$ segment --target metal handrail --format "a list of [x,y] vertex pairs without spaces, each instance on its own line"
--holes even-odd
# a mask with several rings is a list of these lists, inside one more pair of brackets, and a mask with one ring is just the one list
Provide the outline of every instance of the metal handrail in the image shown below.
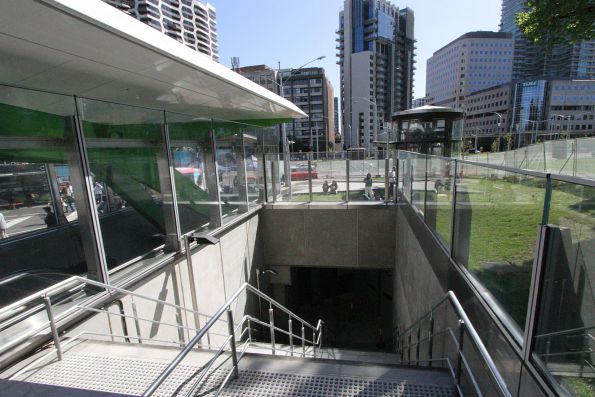
[[586,326],[588,327],[583,327],[566,330],[549,333],[536,335],[535,334],[534,338],[541,338],[554,336],[558,336],[568,334],[573,334],[577,332],[586,331],[591,329],[595,329],[595,326]]
[[[78,311],[83,310],[93,305],[96,301],[92,299],[82,304],[76,304],[72,306],[60,313],[55,314],[53,309],[55,305],[51,300],[52,296],[86,285],[98,287],[107,290],[107,296],[111,296],[114,292],[136,297],[154,302],[160,305],[167,306],[180,310],[209,318],[206,314],[172,303],[162,300],[149,297],[135,292],[111,285],[92,280],[79,276],[73,276],[69,278],[9,305],[0,310],[0,319],[3,316],[20,307],[39,300],[41,301],[37,307],[39,309],[45,308],[52,331],[54,342],[58,350],[60,347],[60,341],[53,331],[55,329],[58,322]],[[0,351],[6,350],[27,339],[32,335],[35,335],[47,329],[49,323],[45,323],[10,340],[0,347]],[[0,324],[0,329],[6,324],[12,322],[12,316],[7,316],[9,317]],[[35,310],[31,315],[39,311]]]
[[[313,342],[316,343],[316,334],[317,330],[321,329],[323,323],[320,319],[316,328],[315,327],[295,314],[291,311],[249,284],[245,282],[217,311],[209,320],[186,345],[144,392],[142,396],[152,396],[157,389],[171,374],[180,363],[185,358],[207,333],[220,317],[227,312],[230,335],[228,339],[224,342],[223,346],[229,343],[231,348],[233,365],[231,373],[239,377],[238,364],[236,353],[233,320],[231,306],[244,291],[249,291],[254,293],[290,316],[302,323],[302,327],[307,326],[314,332],[313,337]],[[276,330],[272,316],[270,324],[272,340],[271,341],[273,352],[274,350],[274,331]],[[241,326],[247,317],[245,315],[240,324]],[[229,379],[229,375],[224,382],[225,383]]]
[[[403,341],[400,346],[404,345],[405,336],[410,335],[417,326],[418,336],[421,328],[420,323],[430,317],[431,320],[430,339],[435,335],[433,327],[434,325],[434,314],[437,308],[447,301],[451,304],[458,318],[460,330],[458,345],[458,360],[455,378],[458,387],[460,381],[461,369],[463,364],[467,366],[465,358],[462,349],[462,344],[465,331],[469,334],[472,342],[486,366],[490,377],[494,380],[501,396],[510,397],[511,395],[504,380],[490,355],[453,291],[448,291],[437,303],[433,305],[429,311],[398,335],[398,341]],[[415,362],[428,361],[433,360],[432,353],[431,349],[429,360],[418,360]],[[419,348],[419,341],[415,343]],[[408,347],[410,348],[412,344],[409,342]],[[416,357],[419,359],[419,350]],[[430,341],[430,350],[432,345],[432,341]],[[409,354],[409,361],[411,358]]]

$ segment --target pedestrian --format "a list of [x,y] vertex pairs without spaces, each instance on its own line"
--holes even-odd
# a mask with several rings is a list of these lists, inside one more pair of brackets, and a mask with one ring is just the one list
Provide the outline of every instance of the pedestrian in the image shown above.
[[48,228],[52,227],[57,225],[57,220],[55,214],[49,206],[47,206],[43,208],[46,213],[44,220]]
[[0,214],[0,239],[4,239],[8,238],[7,230],[8,226],[4,216],[1,212]]
[[391,172],[390,171],[389,180],[389,199],[395,196],[395,190],[394,192],[396,180],[396,168],[394,165]]
[[327,193],[328,195],[329,190],[329,186],[328,181],[325,180],[322,186],[323,193],[326,195]]
[[336,194],[338,189],[338,185],[336,181],[334,180],[333,179],[330,185],[330,194]]
[[372,177],[370,173],[368,173],[364,179],[363,181],[365,185],[365,191],[364,196],[370,200],[374,199],[374,195],[372,189],[372,184],[373,182]]

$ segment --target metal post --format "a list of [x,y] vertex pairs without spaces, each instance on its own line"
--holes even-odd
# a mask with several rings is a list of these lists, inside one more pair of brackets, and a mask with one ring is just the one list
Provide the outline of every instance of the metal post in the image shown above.
[[47,315],[50,322],[50,326],[54,342],[57,352],[58,359],[61,360],[63,359],[62,351],[58,332],[53,313],[53,310],[50,297],[46,294],[44,297],[44,302],[46,310]]
[[312,188],[312,152],[309,152],[308,155],[308,163],[307,161],[308,169],[308,176],[309,194],[309,201],[312,202],[312,195],[313,197]]
[[251,322],[249,318],[247,319],[248,335],[248,341],[251,342],[252,340],[252,339]]
[[272,307],[270,308],[269,309],[269,314],[270,334],[271,344],[272,354],[275,355],[275,339],[274,320],[274,315]]
[[387,158],[385,158],[385,202],[388,202],[389,200],[389,159]]
[[458,353],[455,376],[456,384],[458,385],[460,384],[462,369],[462,352],[463,348],[464,332],[465,324],[463,320],[459,319],[459,327],[458,325],[459,330]]
[[349,160],[348,158],[344,161],[346,161],[346,200],[344,200],[348,203],[349,202],[350,186],[350,169]]
[[455,234],[455,223],[456,211],[457,185],[459,162],[455,159],[455,166],[453,180],[453,185],[451,191],[452,202],[451,213],[451,235],[449,251],[451,258],[454,258],[454,248],[456,239]]
[[432,367],[433,351],[433,346],[434,326],[435,326],[434,319],[434,315],[433,311],[431,312],[430,313],[430,327],[428,333],[429,346],[428,351],[428,360],[429,358],[428,365],[430,367]]
[[302,347],[302,356],[305,357],[305,330],[304,323],[302,323],[301,325],[301,329]]
[[233,378],[237,378],[239,376],[238,363],[237,355],[236,350],[235,333],[234,326],[232,308],[228,306],[227,310],[227,314],[228,330],[230,337],[230,343],[231,355],[233,367]]
[[137,339],[139,344],[142,344],[141,332],[139,319],[135,302],[134,303],[133,299],[131,295],[131,304],[133,312],[133,316],[137,334]]
[[271,161],[271,177],[273,202],[274,204],[277,200],[277,184],[278,180],[275,163],[274,161]]
[[421,335],[421,326],[422,325],[418,326],[417,331],[416,342],[417,340],[416,349],[416,365],[419,365],[420,361],[420,349],[421,345],[420,341]]
[[194,275],[192,263],[192,258],[189,239],[189,235],[184,235],[184,243],[189,282],[191,297],[192,306],[195,328],[196,330],[200,329],[200,321],[198,313],[198,305],[196,288]]
[[289,318],[288,323],[289,338],[290,348],[290,355],[293,356],[294,349],[293,342],[293,335],[292,322],[291,318]]
[[312,329],[312,337],[313,355],[315,359],[317,354],[316,343],[316,332],[317,334],[316,329]]
[[411,331],[409,331],[408,336],[408,363],[410,366],[411,362]]

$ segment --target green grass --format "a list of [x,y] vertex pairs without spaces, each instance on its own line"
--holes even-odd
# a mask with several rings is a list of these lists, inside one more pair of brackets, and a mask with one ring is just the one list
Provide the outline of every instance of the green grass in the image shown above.
[[570,377],[563,377],[563,384],[572,390],[572,391],[576,397],[591,397],[595,396],[595,379],[584,378]]
[[[544,181],[536,178],[522,178],[494,179],[487,177],[464,177],[462,186],[467,190],[472,209],[471,230],[467,267],[491,292],[522,329],[524,324],[538,225],[542,222],[545,188]],[[586,240],[594,238],[593,230],[595,209],[592,190],[588,196],[572,185],[559,183],[554,185],[549,215],[549,223],[571,226],[582,225],[580,239]],[[448,236],[447,231],[448,209],[443,209],[444,215],[438,217],[437,228],[439,233]],[[504,265],[488,270],[487,262],[496,262]],[[458,252],[455,256],[460,260],[464,253]],[[578,234],[573,230],[573,240]],[[462,195],[456,198],[462,201]]]

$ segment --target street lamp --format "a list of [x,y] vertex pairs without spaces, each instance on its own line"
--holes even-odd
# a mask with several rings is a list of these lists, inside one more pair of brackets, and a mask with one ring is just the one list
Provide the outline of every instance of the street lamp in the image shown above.
[[[290,172],[289,155],[289,147],[285,125],[285,123],[281,123],[282,134],[283,150],[284,160],[285,180],[288,187],[288,192],[290,199],[292,196],[292,189]],[[278,61],[279,84],[280,90],[280,96],[284,97],[283,82],[292,76],[296,72],[300,70],[306,66],[316,61],[322,60],[326,56],[320,56],[295,69],[291,69],[289,74],[284,80],[281,76],[281,68],[280,61]]]
[[498,145],[497,149],[498,153],[500,151],[501,137],[501,133],[502,129],[501,127],[503,119],[503,117],[500,113],[496,112],[491,112],[494,114],[499,117],[498,128],[498,141],[497,139]]

